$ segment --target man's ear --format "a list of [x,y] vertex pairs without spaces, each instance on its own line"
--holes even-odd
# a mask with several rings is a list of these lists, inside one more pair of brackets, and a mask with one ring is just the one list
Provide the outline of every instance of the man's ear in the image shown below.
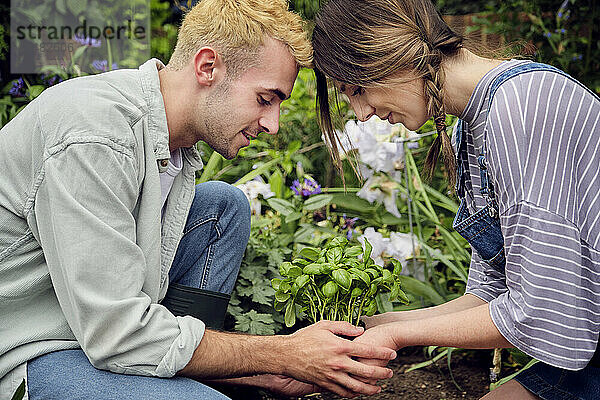
[[195,55],[193,61],[196,81],[201,85],[206,86],[210,86],[216,81],[216,72],[220,70],[222,66],[221,58],[215,49],[211,47],[202,47]]

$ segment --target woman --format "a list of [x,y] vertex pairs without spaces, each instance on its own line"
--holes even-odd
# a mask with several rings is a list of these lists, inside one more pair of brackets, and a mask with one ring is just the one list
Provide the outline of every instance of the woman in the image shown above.
[[[321,124],[337,164],[338,141],[329,114],[327,78],[346,96],[360,121],[375,115],[415,130],[433,116],[439,134],[428,154],[425,169],[431,175],[440,153],[450,182],[455,185],[461,203],[453,227],[469,241],[473,250],[466,295],[445,304],[416,311],[387,313],[364,320],[369,329],[357,339],[395,348],[413,345],[434,345],[484,349],[516,347],[541,361],[483,398],[488,399],[600,399],[600,372],[593,356],[597,345],[600,321],[600,99],[590,91],[558,69],[542,64],[517,60],[503,61],[479,57],[463,46],[463,39],[447,26],[429,0],[330,0],[318,15],[313,35],[314,59]],[[461,116],[452,143],[446,132],[445,113]]]

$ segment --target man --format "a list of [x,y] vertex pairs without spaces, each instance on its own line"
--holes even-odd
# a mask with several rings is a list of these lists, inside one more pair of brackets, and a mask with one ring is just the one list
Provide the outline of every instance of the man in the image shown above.
[[199,380],[259,386],[293,396],[324,388],[344,396],[375,393],[380,389],[371,382],[391,376],[390,369],[362,364],[353,358],[393,359],[393,350],[351,342],[363,330],[346,323],[320,322],[288,336],[259,337],[207,330],[203,321],[192,316],[176,316],[165,306],[168,287],[176,287],[205,303],[211,294],[231,293],[249,234],[249,209],[241,191],[223,183],[194,184],[194,171],[203,165],[193,145],[201,139],[227,158],[232,158],[260,132],[277,133],[280,103],[290,96],[299,66],[310,66],[311,52],[298,16],[288,11],[285,0],[203,0],[185,16],[174,54],[167,67],[152,59],[136,70],[122,70],[67,81],[45,91],[0,131],[0,378],[0,398],[8,398],[26,376],[29,399],[225,398]]

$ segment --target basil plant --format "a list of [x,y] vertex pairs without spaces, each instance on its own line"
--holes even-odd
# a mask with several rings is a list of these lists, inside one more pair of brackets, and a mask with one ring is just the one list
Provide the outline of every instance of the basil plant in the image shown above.
[[370,256],[373,248],[365,237],[365,251],[360,245],[352,246],[344,236],[333,238],[323,249],[304,247],[292,262],[284,262],[278,268],[283,279],[273,278],[271,283],[276,292],[274,306],[277,311],[285,311],[285,323],[289,328],[296,323],[296,306],[297,304],[313,323],[323,319],[349,322],[357,326],[362,315],[372,316],[377,310],[376,298],[379,293],[390,292],[390,301],[397,300],[407,305],[408,300],[401,288],[399,276],[402,266],[398,260],[392,259],[393,271],[374,263]]

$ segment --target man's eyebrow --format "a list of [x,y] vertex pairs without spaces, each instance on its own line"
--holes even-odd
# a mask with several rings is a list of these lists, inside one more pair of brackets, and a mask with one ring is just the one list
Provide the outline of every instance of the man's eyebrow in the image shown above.
[[289,97],[280,90],[278,89],[265,89],[268,91],[272,93],[278,97],[282,101],[287,100]]

